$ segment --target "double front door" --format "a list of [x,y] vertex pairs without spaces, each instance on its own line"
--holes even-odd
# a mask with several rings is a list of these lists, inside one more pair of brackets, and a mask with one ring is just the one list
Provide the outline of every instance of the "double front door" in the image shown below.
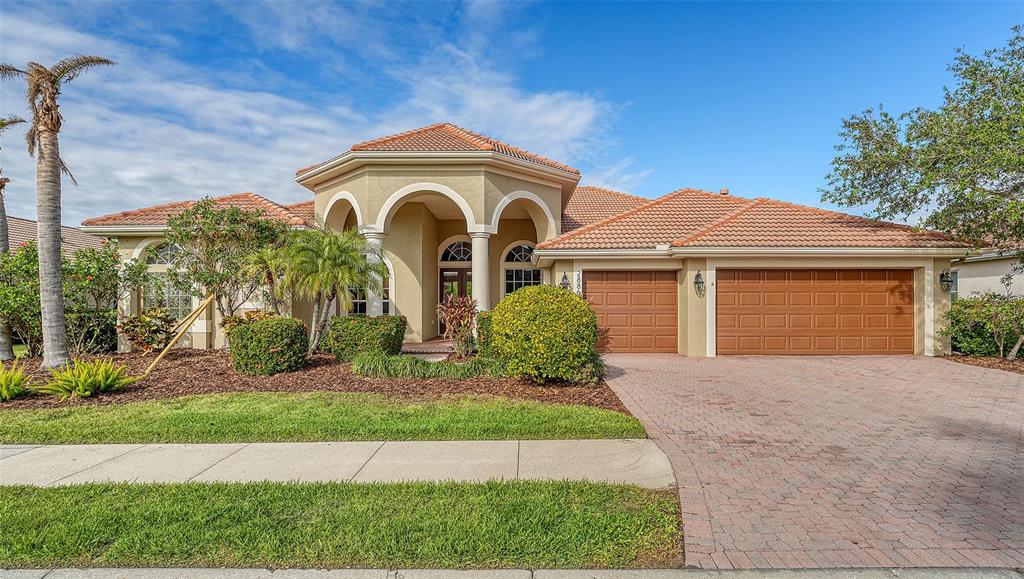
[[[439,303],[443,302],[448,295],[467,296],[472,295],[472,290],[471,269],[467,268],[441,268],[439,271]],[[439,332],[442,336],[445,331],[444,325],[439,320]]]

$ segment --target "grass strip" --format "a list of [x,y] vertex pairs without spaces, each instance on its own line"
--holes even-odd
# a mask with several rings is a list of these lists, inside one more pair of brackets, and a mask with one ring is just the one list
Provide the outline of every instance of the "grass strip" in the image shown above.
[[19,444],[282,442],[297,441],[559,439],[643,438],[646,431],[637,419],[622,413],[583,405],[559,405],[494,397],[451,397],[428,402],[410,403],[379,395],[344,393],[227,393],[108,405],[81,405],[62,408],[0,410],[0,443]]
[[0,524],[5,538],[0,543],[0,567],[126,566],[289,567],[320,568],[352,567],[557,568],[664,566],[679,565],[681,537],[675,495],[627,486],[577,482],[520,482],[359,484],[343,483],[91,484],[50,488],[19,486],[0,487]]

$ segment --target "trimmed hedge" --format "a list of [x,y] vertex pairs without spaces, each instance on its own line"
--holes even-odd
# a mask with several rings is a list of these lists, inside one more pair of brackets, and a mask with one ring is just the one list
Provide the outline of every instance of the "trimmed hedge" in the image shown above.
[[492,311],[482,311],[477,314],[476,322],[477,342],[477,352],[479,356],[488,357],[493,357],[492,332]]
[[308,339],[306,327],[302,321],[287,317],[275,317],[237,326],[232,330],[229,342],[229,346],[233,367],[237,372],[252,375],[269,375],[297,370],[306,366],[307,362]]
[[325,342],[326,351],[333,353],[338,360],[344,362],[352,361],[356,354],[364,352],[374,352],[397,356],[401,351],[407,324],[405,316],[384,316],[372,317],[362,316],[337,316],[331,319]]
[[353,361],[353,372],[359,375],[370,377],[412,378],[429,379],[466,379],[486,375],[501,377],[505,375],[505,365],[499,360],[477,357],[463,363],[444,361],[434,362],[412,356],[388,355],[377,352],[364,352],[356,355]]
[[507,296],[494,308],[491,318],[491,347],[495,355],[506,362],[510,374],[524,376],[538,382],[557,381],[590,384],[597,382],[604,374],[603,363],[597,350],[598,328],[596,315],[586,300],[571,292],[551,285],[539,285],[523,288]]

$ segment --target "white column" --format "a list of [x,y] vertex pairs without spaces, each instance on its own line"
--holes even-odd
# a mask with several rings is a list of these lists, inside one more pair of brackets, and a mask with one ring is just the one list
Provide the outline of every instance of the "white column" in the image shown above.
[[[378,316],[382,315],[383,311],[382,297],[379,292],[367,292],[367,316]],[[363,232],[362,234],[367,241],[369,246],[376,249],[376,255],[371,253],[371,260],[379,261],[378,255],[381,251],[386,234],[378,232]]]
[[482,311],[490,310],[490,283],[489,241],[490,233],[480,232],[474,232],[470,234],[472,241],[472,298],[476,301],[478,309]]

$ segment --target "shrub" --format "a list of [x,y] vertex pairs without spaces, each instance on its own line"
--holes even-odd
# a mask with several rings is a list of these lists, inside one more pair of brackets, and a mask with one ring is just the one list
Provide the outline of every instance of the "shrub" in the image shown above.
[[358,316],[338,316],[331,319],[326,339],[326,351],[333,353],[338,360],[344,362],[352,361],[356,354],[364,352],[375,352],[390,355],[400,354],[407,323],[405,316],[378,316],[374,317]]
[[76,356],[116,352],[117,348],[117,323],[118,313],[116,309],[76,312],[70,312],[66,314],[66,324],[70,350]]
[[72,397],[83,398],[111,391],[134,383],[138,379],[129,375],[127,365],[115,365],[111,358],[96,360],[77,360],[66,366],[51,370],[51,380],[47,384],[31,388],[36,392],[53,395],[63,400]]
[[119,330],[134,347],[142,350],[144,355],[147,355],[156,349],[162,349],[167,346],[173,337],[170,332],[178,321],[162,308],[151,308],[137,315],[128,316],[117,326]]
[[521,375],[540,382],[557,381],[592,384],[603,376],[603,364],[597,351],[598,331],[596,314],[585,300],[573,293],[554,286],[541,285],[523,288],[507,296],[493,310],[491,326],[491,338],[493,353],[507,362],[509,372],[514,375]]
[[1024,330],[1024,298],[1008,296],[994,293],[988,293],[955,300],[945,316],[946,324],[942,334],[950,337],[954,350],[967,355],[978,356],[1004,356],[1015,344]]
[[444,337],[452,340],[456,353],[463,357],[472,354],[474,344],[473,325],[477,311],[476,302],[470,297],[450,294],[436,307],[439,323],[444,326]]
[[434,379],[466,379],[484,375],[499,377],[505,375],[505,365],[499,360],[477,357],[463,363],[444,361],[433,362],[412,356],[388,355],[377,352],[364,352],[356,355],[353,361],[353,372],[361,376],[376,377]]
[[230,337],[233,330],[240,326],[271,318],[278,317],[277,313],[273,311],[263,310],[249,310],[240,315],[233,315],[223,318],[220,323],[220,326],[224,331],[225,336]]
[[6,369],[2,361],[0,363],[0,401],[9,401],[25,393],[28,382],[27,374],[15,364]]
[[252,375],[269,375],[301,369],[307,364],[308,338],[305,325],[298,319],[286,317],[274,317],[235,327],[232,333],[229,348],[233,367],[237,372]]
[[482,311],[477,314],[476,323],[476,331],[477,351],[479,356],[486,357],[494,357],[492,342],[492,313],[489,311]]

